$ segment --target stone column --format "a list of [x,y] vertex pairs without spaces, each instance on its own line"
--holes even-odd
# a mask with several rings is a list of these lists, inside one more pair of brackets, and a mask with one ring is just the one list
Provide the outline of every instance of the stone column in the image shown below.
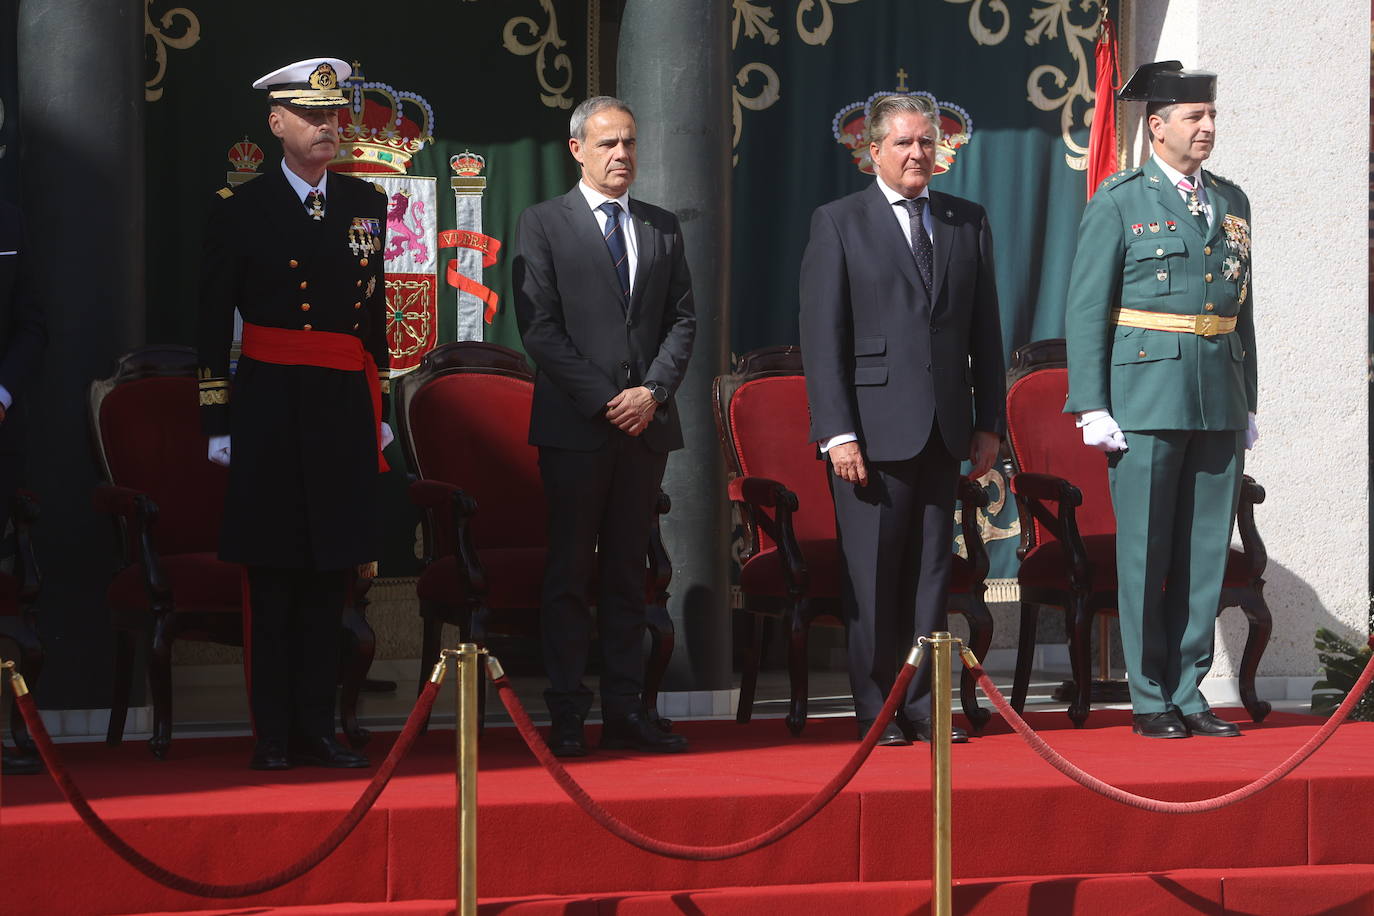
[[109,709],[112,647],[109,612],[103,596],[115,566],[111,524],[93,512],[90,495],[99,478],[92,449],[86,394],[91,380],[111,373],[115,357],[144,340],[145,243],[143,3],[132,0],[47,0],[20,3],[17,28],[22,201],[44,294],[49,341],[40,378],[31,391],[27,484],[41,499],[42,516],[34,536],[43,578],[39,624],[48,660],[35,696],[44,709]]
[[[710,403],[712,379],[728,369],[731,176],[728,5],[715,0],[627,0],[620,31],[616,89],[637,115],[639,174],[631,194],[674,211],[682,224],[695,295],[698,334],[686,377],[675,396],[687,446],[670,457],[664,484],[673,506],[662,527],[674,569],[669,610],[677,629],[677,646],[666,682],[665,715],[727,713],[732,679],[728,577],[729,511],[724,492],[723,462]],[[692,709],[682,708],[682,691],[712,691],[713,697],[694,696]]]

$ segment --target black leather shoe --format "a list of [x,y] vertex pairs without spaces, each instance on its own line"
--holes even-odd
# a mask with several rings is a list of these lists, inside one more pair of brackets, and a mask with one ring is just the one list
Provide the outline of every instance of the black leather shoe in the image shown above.
[[556,757],[565,758],[585,757],[588,752],[581,718],[573,715],[555,717],[551,722],[548,740],[549,748]]
[[1132,716],[1133,732],[1138,735],[1149,738],[1184,738],[1189,737],[1189,730],[1174,710],[1157,713],[1137,714]]
[[[883,730],[874,746],[908,746],[912,744],[895,720],[889,722]],[[867,721],[859,720],[858,725],[858,740],[862,741],[867,735],[873,724],[872,720]]]
[[254,770],[277,771],[291,769],[291,764],[283,742],[273,739],[265,739],[257,741],[249,766]]
[[370,765],[369,759],[364,755],[345,747],[332,737],[310,737],[296,740],[291,747],[290,761],[294,764],[319,766],[329,768],[364,768]]
[[21,775],[36,775],[45,771],[40,757],[35,754],[27,754],[17,749],[13,750],[6,748],[3,752],[3,757],[0,763],[1,771],[4,776]]
[[[913,741],[931,742],[933,738],[932,725],[930,719],[909,721],[903,720],[906,733]],[[957,725],[951,725],[951,743],[968,743],[968,733]]]
[[1241,733],[1239,727],[1235,724],[1222,719],[1209,710],[1204,710],[1200,712],[1182,716],[1182,721],[1191,735],[1214,737],[1238,737]]
[[601,749],[631,749],[661,753],[675,753],[687,750],[688,742],[683,736],[663,731],[641,711],[634,711],[622,717],[605,720],[601,734],[600,745]]

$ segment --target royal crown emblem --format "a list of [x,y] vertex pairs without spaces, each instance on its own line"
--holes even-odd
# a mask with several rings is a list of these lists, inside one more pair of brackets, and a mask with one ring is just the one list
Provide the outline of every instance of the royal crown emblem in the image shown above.
[[228,152],[227,157],[235,172],[244,173],[256,172],[264,158],[264,153],[258,145],[252,142],[245,136],[244,139],[234,144]]
[[485,159],[480,155],[465,149],[462,153],[457,154],[450,158],[450,166],[457,175],[463,177],[474,177],[480,175],[485,166]]
[[334,163],[353,173],[404,173],[408,170],[411,158],[433,139],[434,116],[432,107],[423,97],[413,92],[398,90],[386,83],[364,80],[361,64],[354,62],[352,74],[342,88],[349,101],[348,122],[340,125],[340,153]]
[[895,90],[881,90],[870,95],[866,100],[853,102],[840,109],[832,119],[832,132],[835,140],[850,151],[857,168],[863,173],[874,174],[866,131],[867,119],[874,103],[884,97],[895,95],[920,96],[926,98],[935,106],[939,119],[934,174],[942,174],[950,170],[958,150],[970,141],[973,130],[973,119],[967,110],[952,102],[939,100],[931,93],[921,90],[910,90],[905,83],[908,74],[900,68],[897,72],[898,83]]

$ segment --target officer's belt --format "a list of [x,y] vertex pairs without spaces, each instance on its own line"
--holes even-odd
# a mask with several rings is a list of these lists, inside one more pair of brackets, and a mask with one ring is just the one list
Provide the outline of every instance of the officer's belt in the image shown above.
[[1235,330],[1237,320],[1236,316],[1198,315],[1153,312],[1126,308],[1114,308],[1109,315],[1114,324],[1160,331],[1180,333],[1190,333],[1206,337],[1229,333]]
[[242,355],[256,361],[281,365],[309,366],[347,371],[360,371],[364,373],[369,389],[377,429],[379,472],[390,468],[382,454],[380,424],[382,420],[382,410],[380,382],[375,359],[363,346],[360,337],[338,332],[296,330],[258,325],[244,321],[242,338]]

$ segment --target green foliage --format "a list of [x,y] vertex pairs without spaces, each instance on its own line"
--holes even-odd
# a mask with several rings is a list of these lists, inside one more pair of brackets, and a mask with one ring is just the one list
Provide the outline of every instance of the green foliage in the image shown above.
[[[1316,633],[1315,642],[1319,660],[1325,669],[1325,677],[1314,684],[1312,699],[1312,713],[1328,715],[1333,713],[1346,697],[1370,660],[1372,651],[1369,645],[1357,647],[1327,628],[1319,628]],[[1374,721],[1374,686],[1366,690],[1348,718],[1355,721]]]

